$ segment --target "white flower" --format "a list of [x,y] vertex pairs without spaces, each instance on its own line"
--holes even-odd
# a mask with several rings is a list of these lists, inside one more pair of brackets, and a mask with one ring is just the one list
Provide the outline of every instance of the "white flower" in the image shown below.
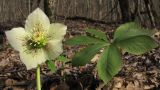
[[48,18],[45,14],[41,9],[38,8],[30,14],[27,19],[25,24],[25,28],[20,27],[18,28],[13,28],[12,30],[8,31],[5,32],[8,40],[11,45],[12,45],[14,49],[18,50],[20,54],[20,58],[22,62],[26,65],[27,69],[28,70],[37,67],[37,65],[42,63],[46,61],[48,59],[54,59],[60,55],[63,51],[62,44],[62,39],[63,39],[66,32],[67,27],[65,25],[58,23],[54,23],[50,24],[50,22]]

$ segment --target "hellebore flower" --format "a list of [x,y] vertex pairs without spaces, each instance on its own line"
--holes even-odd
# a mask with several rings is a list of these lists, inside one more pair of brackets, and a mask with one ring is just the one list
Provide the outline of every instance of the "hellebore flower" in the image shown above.
[[67,27],[65,25],[58,23],[54,23],[50,24],[50,22],[48,18],[45,14],[41,9],[38,8],[30,14],[27,19],[25,24],[25,28],[20,27],[16,28],[11,29],[13,30],[7,31],[5,32],[8,40],[11,45],[14,49],[18,50],[20,54],[20,58],[22,62],[26,65],[27,69],[28,70],[34,68],[35,68],[40,64],[41,64],[47,60],[52,60],[59,56],[63,51],[62,45],[62,41],[66,32]]

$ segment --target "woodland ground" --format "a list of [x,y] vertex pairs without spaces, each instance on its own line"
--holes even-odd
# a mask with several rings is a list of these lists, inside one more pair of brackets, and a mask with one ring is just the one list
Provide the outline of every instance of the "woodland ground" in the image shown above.
[[[160,47],[159,47],[147,53],[139,56],[131,55],[127,53],[124,53],[123,58],[123,66],[121,71],[111,80],[107,86],[105,86],[99,78],[98,78],[96,70],[94,68],[99,57],[99,53],[92,59],[91,63],[86,65],[86,66],[76,68],[71,66],[69,62],[65,66],[66,69],[62,72],[59,69],[56,74],[52,74],[45,64],[42,65],[41,72],[43,86],[43,90],[160,90]],[[27,71],[24,65],[20,60],[19,57],[18,52],[11,48],[7,41],[4,41],[4,43],[0,45],[0,90],[35,90],[36,85],[35,78],[35,69],[34,69]],[[111,25],[95,23],[92,23],[81,20],[68,20],[64,22],[68,27],[67,36],[66,34],[65,39],[70,38],[76,35],[84,35],[85,33],[84,28],[89,27],[97,28],[105,32],[108,36],[108,37],[112,38],[114,30],[119,25]],[[65,45],[64,47],[64,51],[63,55],[67,56],[70,60],[71,59],[76,51],[84,47],[82,46],[75,46],[73,47]],[[160,42],[160,35],[159,37],[158,35],[154,37],[156,40]],[[160,34],[157,30],[156,34]]]

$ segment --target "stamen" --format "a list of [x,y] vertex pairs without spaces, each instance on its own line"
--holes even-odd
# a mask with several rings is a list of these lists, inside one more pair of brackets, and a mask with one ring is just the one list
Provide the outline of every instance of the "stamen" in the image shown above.
[[48,37],[46,36],[46,32],[43,27],[41,23],[39,23],[35,24],[36,25],[32,28],[31,32],[33,32],[31,34],[33,35],[29,35],[27,39],[26,37],[26,42],[27,40],[26,44],[27,46],[30,50],[34,50],[39,49],[45,47],[46,43],[47,45]]

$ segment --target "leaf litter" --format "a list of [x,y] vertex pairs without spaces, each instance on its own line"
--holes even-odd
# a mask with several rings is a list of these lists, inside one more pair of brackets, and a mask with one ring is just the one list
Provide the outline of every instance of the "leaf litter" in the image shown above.
[[[140,56],[130,55],[132,54],[127,53],[123,53],[123,67],[121,71],[106,85],[101,81],[97,75],[96,69],[94,69],[96,62],[99,58],[99,53],[92,59],[90,63],[84,66],[78,67],[71,67],[70,63],[64,66],[65,68],[63,72],[62,73],[60,68],[56,74],[52,74],[45,64],[43,65],[41,70],[42,74],[42,85],[44,90],[103,90],[156,90],[160,89],[160,47],[159,47],[147,53]],[[0,49],[0,90],[35,90],[35,70],[31,70],[27,71],[25,67],[20,60],[19,55],[18,57],[18,52],[13,50],[9,45],[7,41],[0,46],[4,47]],[[94,28],[98,28],[100,30],[105,31],[108,37],[112,38],[114,30],[117,26],[118,25],[109,25],[96,23],[92,23],[81,20],[68,20],[65,22],[68,27],[68,31],[66,37],[66,38],[70,38],[77,35],[81,35],[85,34],[85,28],[90,27]],[[67,46],[64,46],[64,51],[63,55],[67,56],[70,60],[72,58],[75,53],[76,52],[84,47],[85,46],[78,46],[74,47],[65,45]],[[158,41],[160,41],[160,35],[158,31],[157,31],[154,37]]]

